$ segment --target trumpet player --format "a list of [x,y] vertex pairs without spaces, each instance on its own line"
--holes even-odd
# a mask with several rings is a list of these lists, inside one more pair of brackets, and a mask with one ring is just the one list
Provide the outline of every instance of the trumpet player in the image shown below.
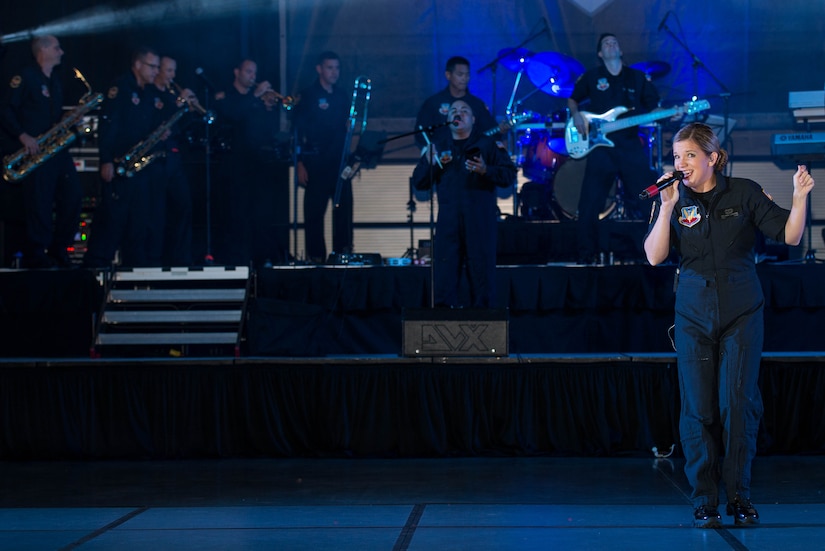
[[[324,219],[328,203],[334,196],[339,176],[339,165],[346,139],[350,108],[350,92],[342,90],[337,86],[341,64],[339,56],[333,52],[328,51],[321,53],[315,68],[318,76],[314,83],[300,93],[301,100],[295,108],[293,120],[301,153],[298,157],[296,170],[299,184],[305,188],[304,201],[304,221],[307,259],[314,263],[324,263],[327,254],[324,236]],[[353,199],[351,179],[344,179],[339,207],[334,209],[332,225],[333,251],[344,254],[352,252],[353,240]]]
[[[157,164],[157,177],[150,182],[151,215],[155,221],[150,225],[150,239],[156,246],[151,248],[149,262],[154,265],[161,264],[167,266],[190,266],[192,262],[192,199],[188,176],[181,157],[182,127],[187,122],[185,117],[173,127],[169,135],[160,145],[164,150],[165,155]],[[160,60],[160,69],[154,80],[155,93],[161,102],[162,120],[169,120],[177,110],[188,106],[194,113],[202,110],[193,90],[180,88],[175,82],[177,64],[176,60],[168,56],[162,56]]]
[[232,86],[216,98],[215,107],[217,118],[227,128],[229,149],[224,162],[220,163],[222,192],[220,204],[225,207],[223,240],[218,240],[217,252],[220,261],[232,264],[264,266],[282,261],[288,249],[288,244],[279,243],[275,229],[277,215],[273,215],[278,205],[275,199],[279,190],[288,190],[288,177],[277,169],[273,146],[279,129],[280,112],[268,103],[272,86],[268,81],[257,82],[257,63],[247,58],[235,68]]
[[88,248],[83,263],[89,267],[109,267],[119,249],[121,266],[149,266],[150,250],[155,244],[149,242],[150,207],[149,186],[155,167],[135,173],[133,177],[119,176],[115,169],[115,160],[121,158],[155,129],[162,121],[162,106],[153,83],[160,69],[160,58],[153,49],[141,47],[132,54],[130,71],[118,78],[109,90],[103,103],[99,129],[100,174],[102,179],[101,200],[94,214]]
[[[23,253],[23,265],[30,268],[73,267],[67,248],[73,245],[75,234],[78,230],[81,209],[82,189],[73,161],[67,150],[62,150],[32,171],[21,183],[24,209],[26,235]],[[14,138],[16,150],[22,145],[27,155],[37,155],[41,149],[37,137],[59,123],[62,117],[63,93],[58,70],[64,53],[56,36],[47,35],[33,38],[31,46],[35,62],[11,79],[5,91],[0,108],[0,122],[5,132]]]

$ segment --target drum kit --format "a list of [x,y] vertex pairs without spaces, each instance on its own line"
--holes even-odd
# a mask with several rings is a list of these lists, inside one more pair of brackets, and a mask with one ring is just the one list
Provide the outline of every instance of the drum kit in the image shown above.
[[[586,158],[573,159],[568,154],[565,142],[565,129],[570,115],[566,108],[545,116],[531,111],[520,111],[517,107],[533,94],[540,92],[559,98],[569,98],[576,80],[585,70],[584,66],[572,57],[556,52],[532,52],[524,48],[506,48],[498,52],[500,64],[517,74],[507,109],[507,119],[517,123],[512,127],[510,150],[525,179],[515,197],[517,202],[515,211],[525,218],[536,220],[575,220],[586,166]],[[626,218],[622,203],[622,182],[616,179],[599,218]],[[653,151],[660,143],[659,125],[655,124],[647,128],[640,128],[640,137],[651,152],[651,167],[656,167]],[[653,79],[662,77],[670,71],[670,66],[661,60],[632,65]],[[524,74],[536,88],[518,101],[514,100]]]

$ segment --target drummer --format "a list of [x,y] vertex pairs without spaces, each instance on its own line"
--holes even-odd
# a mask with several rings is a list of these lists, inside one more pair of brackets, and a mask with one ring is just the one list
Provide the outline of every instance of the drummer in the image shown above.
[[[444,89],[426,99],[418,113],[415,124],[416,129],[433,127],[446,122],[450,106],[457,100],[461,99],[469,105],[475,115],[475,128],[483,132],[497,128],[504,134],[511,128],[507,122],[497,123],[483,101],[469,91],[468,87],[470,79],[470,61],[460,56],[453,56],[447,60],[445,68],[445,77],[448,84]],[[416,144],[421,148],[426,147],[427,143],[423,134],[419,133],[415,135]],[[443,127],[435,130],[435,133],[444,132],[449,135],[449,127]],[[434,142],[432,134],[429,138]]]
[[[578,208],[577,246],[580,264],[593,264],[599,251],[597,222],[607,196],[617,177],[621,178],[626,211],[634,218],[642,218],[637,198],[639,192],[657,180],[657,175],[651,168],[648,154],[638,136],[638,126],[610,133],[609,137],[615,147],[595,147],[586,154],[587,161]],[[577,130],[587,139],[588,125],[578,107],[588,99],[587,110],[594,114],[602,114],[620,105],[641,114],[658,109],[660,98],[658,92],[645,72],[624,65],[618,38],[613,33],[603,33],[597,41],[597,55],[602,63],[597,67],[588,70],[579,77],[568,100],[568,106]]]

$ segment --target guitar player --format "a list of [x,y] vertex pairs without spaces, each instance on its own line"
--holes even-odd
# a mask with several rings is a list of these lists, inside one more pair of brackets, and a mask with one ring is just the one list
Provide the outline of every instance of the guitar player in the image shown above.
[[[625,209],[630,217],[640,219],[645,217],[638,200],[638,193],[656,181],[658,174],[651,168],[648,154],[638,136],[638,127],[630,127],[610,134],[611,146],[593,147],[586,155],[586,164],[579,201],[577,222],[578,260],[579,264],[593,264],[598,257],[599,249],[597,224],[609,192],[617,176],[622,180]],[[659,108],[660,96],[654,85],[643,72],[623,64],[621,48],[615,34],[603,33],[597,43],[597,54],[602,62],[599,66],[588,70],[578,78],[568,101],[571,116],[579,133],[586,138],[588,131],[588,122],[579,110],[579,106],[585,103],[586,111],[594,113],[603,113],[617,107],[624,106],[634,114],[650,112]]]

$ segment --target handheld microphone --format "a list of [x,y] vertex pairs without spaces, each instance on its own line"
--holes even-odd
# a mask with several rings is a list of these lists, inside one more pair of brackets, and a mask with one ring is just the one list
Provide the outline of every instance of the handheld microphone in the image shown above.
[[639,199],[647,199],[655,196],[662,190],[668,187],[678,181],[681,181],[684,177],[684,173],[681,171],[674,171],[671,177],[650,186],[644,190],[639,195]]
[[195,74],[202,79],[202,80],[206,85],[209,88],[213,91],[218,91],[218,89],[211,81],[206,75],[202,67],[195,68]]
[[668,18],[671,13],[671,11],[669,10],[661,21],[657,29],[660,32],[665,26],[665,24]]

